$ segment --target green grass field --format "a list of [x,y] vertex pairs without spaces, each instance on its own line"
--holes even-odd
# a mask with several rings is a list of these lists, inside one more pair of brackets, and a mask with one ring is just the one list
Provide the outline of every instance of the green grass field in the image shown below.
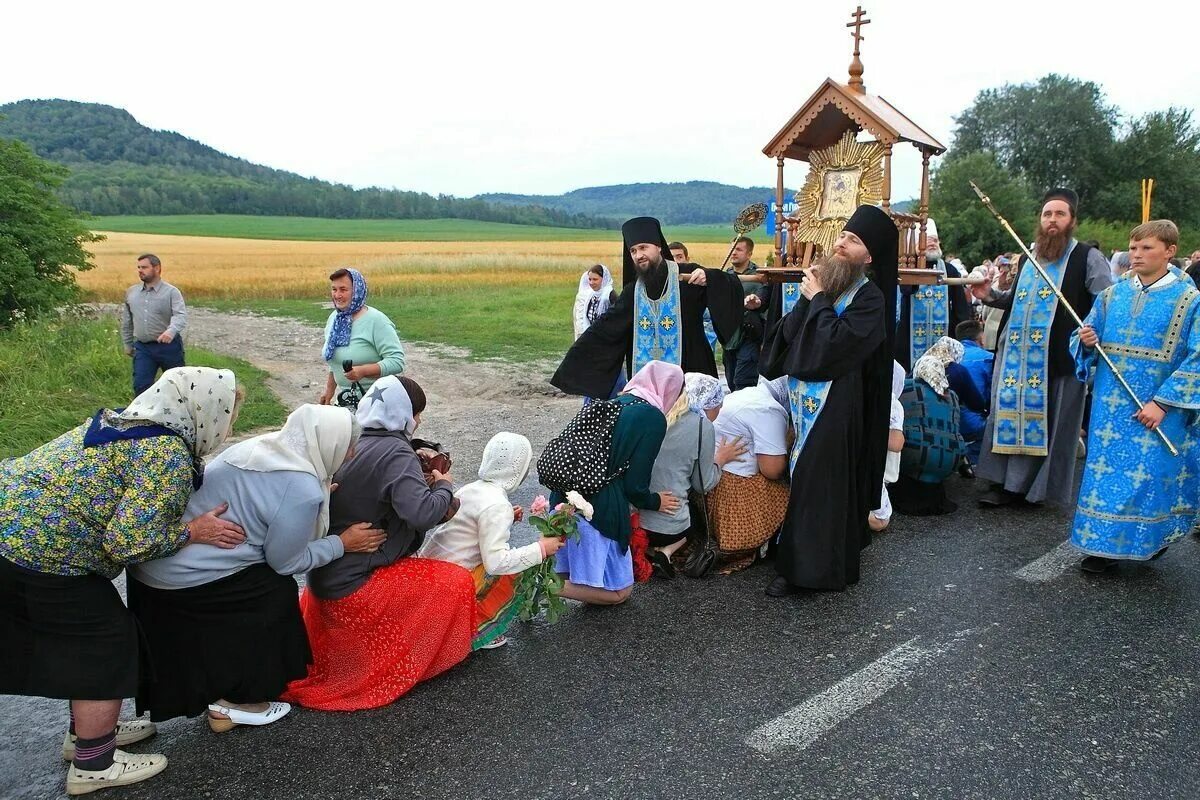
[[[87,221],[93,230],[173,235],[311,241],[600,241],[619,237],[618,231],[545,227],[451,219],[419,220],[373,220],[264,216],[220,215],[179,215],[175,216],[132,216],[94,217]],[[671,227],[666,232],[669,238],[692,242],[715,242],[731,240],[732,227],[719,225],[685,225]]]
[[[0,458],[21,456],[83,422],[101,407],[121,407],[129,403],[131,388],[131,363],[122,351],[115,317],[89,318],[70,315],[68,311],[62,318],[0,333]],[[243,361],[188,347],[186,355],[189,364],[232,369],[248,392],[236,425],[236,433],[283,424],[287,411],[264,383],[266,374]]]

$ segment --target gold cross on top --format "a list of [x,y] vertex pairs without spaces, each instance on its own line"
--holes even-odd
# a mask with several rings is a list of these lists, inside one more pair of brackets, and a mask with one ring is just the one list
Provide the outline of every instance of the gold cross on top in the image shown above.
[[854,28],[855,51],[854,52],[855,56],[860,55],[860,41],[865,38],[861,33],[861,27],[866,24],[870,24],[871,20],[862,18],[867,14],[859,5],[854,13],[852,13],[853,21],[846,24],[846,28]]

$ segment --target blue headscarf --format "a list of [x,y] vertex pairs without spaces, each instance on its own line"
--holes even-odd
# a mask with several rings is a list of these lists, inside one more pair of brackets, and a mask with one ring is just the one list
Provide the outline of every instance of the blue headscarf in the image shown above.
[[335,348],[349,345],[353,315],[363,308],[367,299],[368,291],[365,279],[360,272],[352,268],[346,268],[352,280],[352,297],[349,306],[344,310],[338,310],[330,335],[324,346],[323,360],[328,361],[332,358]]

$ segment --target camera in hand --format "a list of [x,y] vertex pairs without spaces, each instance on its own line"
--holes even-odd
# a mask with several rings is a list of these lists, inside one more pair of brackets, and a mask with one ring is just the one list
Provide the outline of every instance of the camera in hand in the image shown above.
[[[359,404],[364,394],[364,390],[358,381],[353,381],[351,386],[338,392],[337,397],[337,404],[352,411],[356,411]],[[352,359],[343,359],[342,364],[343,372],[349,372],[354,366]]]

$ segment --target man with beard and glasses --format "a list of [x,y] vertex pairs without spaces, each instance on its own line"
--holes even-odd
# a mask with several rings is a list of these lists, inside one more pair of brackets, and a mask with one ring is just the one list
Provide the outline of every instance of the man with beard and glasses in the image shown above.
[[[994,274],[971,291],[987,305],[1004,309],[1007,315],[1000,325],[989,415],[977,475],[994,483],[980,499],[981,506],[1005,506],[1018,500],[1067,506],[1072,504],[1076,451],[1084,414],[1086,387],[1077,377],[1069,341],[1078,326],[1037,271],[1022,257],[1015,282],[1003,293],[992,287]],[[1057,187],[1044,196],[1034,254],[1081,319],[1090,313],[1095,296],[1113,283],[1108,262],[1100,251],[1074,239],[1078,198],[1073,191]]]
[[893,368],[892,337],[897,269],[898,230],[890,217],[877,207],[861,205],[848,221],[825,264],[808,272],[800,287],[801,297],[769,334],[763,350],[764,376],[771,379],[787,375],[787,395],[779,399],[789,408],[796,439],[790,455],[791,488],[776,559],[777,576],[766,589],[768,596],[781,597],[806,589],[841,590],[859,580],[859,551],[872,541],[867,512],[880,506],[889,430]]
[[625,360],[631,364],[630,374],[634,374],[651,361],[662,361],[680,366],[686,372],[699,372],[717,377],[714,353],[705,336],[703,313],[707,308],[720,341],[727,342],[742,322],[743,292],[739,279],[720,270],[669,261],[670,251],[657,218],[641,217],[628,220],[622,227],[624,246],[623,288],[618,300],[574,342],[550,382],[567,394],[607,397]]
[[[932,345],[944,336],[952,336],[958,325],[975,317],[966,293],[961,286],[937,285],[919,285],[899,287],[897,330],[895,342],[895,358],[909,374],[916,362]],[[944,259],[936,224],[932,218],[927,223],[926,261],[929,267],[949,277],[963,277],[957,267]]]

